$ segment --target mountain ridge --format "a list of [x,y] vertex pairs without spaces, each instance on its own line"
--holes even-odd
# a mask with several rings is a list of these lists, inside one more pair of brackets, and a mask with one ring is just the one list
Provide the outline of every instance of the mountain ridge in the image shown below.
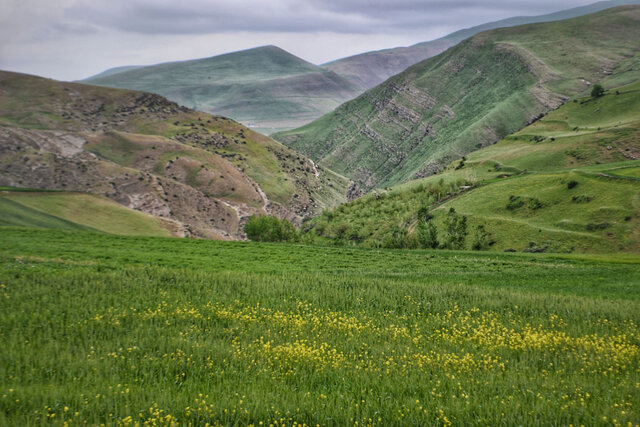
[[640,6],[622,6],[593,14],[567,20],[497,29],[480,33],[441,54],[413,66],[314,122],[297,129],[276,134],[275,138],[334,170],[352,178],[364,189],[379,188],[432,174],[451,161],[516,131],[563,103],[567,98],[588,90],[592,82],[602,81],[606,85],[619,85],[640,78],[640,71],[637,67],[640,48]]
[[410,46],[385,49],[363,53],[335,60],[322,64],[322,66],[338,73],[365,89],[373,88],[387,79],[405,70],[410,66],[434,56],[456,45],[462,41],[480,32],[498,28],[516,26],[534,23],[557,21],[572,18],[623,5],[640,4],[639,0],[609,0],[542,15],[526,16],[518,16],[465,28],[434,40],[416,43]]
[[332,71],[321,68],[272,45],[268,45],[206,58],[184,61],[177,61],[142,67],[104,76],[87,79],[84,83],[146,91],[160,94],[182,105],[214,114],[224,115],[268,133],[281,128],[290,128],[307,122],[329,111],[357,94],[360,89]]

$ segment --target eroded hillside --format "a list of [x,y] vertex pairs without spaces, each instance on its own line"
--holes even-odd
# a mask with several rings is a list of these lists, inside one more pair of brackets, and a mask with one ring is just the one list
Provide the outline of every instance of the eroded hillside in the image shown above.
[[242,238],[244,220],[253,213],[269,213],[298,222],[346,199],[348,181],[278,143],[231,120],[187,109],[156,95],[146,93],[59,82],[10,72],[0,72],[0,186],[28,187],[92,193],[105,196],[127,207],[173,221],[175,225],[174,234],[215,238]]

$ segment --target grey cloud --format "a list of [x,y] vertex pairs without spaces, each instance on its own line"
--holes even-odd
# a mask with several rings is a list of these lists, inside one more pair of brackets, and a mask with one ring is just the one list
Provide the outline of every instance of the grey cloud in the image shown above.
[[66,17],[81,22],[92,22],[106,27],[139,34],[206,34],[231,31],[274,32],[309,32],[326,31],[340,33],[355,33],[398,32],[438,25],[453,25],[468,26],[516,15],[537,14],[585,4],[584,0],[565,1],[559,8],[557,0],[540,0],[536,2],[507,0],[497,0],[482,2],[467,0],[405,0],[391,1],[369,0],[257,0],[211,1],[198,0],[182,3],[164,0],[113,0],[104,6],[89,0],[77,2],[66,10]]

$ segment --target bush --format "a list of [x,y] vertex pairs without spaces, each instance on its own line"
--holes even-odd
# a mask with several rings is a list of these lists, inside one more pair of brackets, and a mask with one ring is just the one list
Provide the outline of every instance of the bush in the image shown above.
[[603,95],[604,95],[605,90],[602,85],[598,84],[595,84],[592,86],[591,95],[594,98],[600,97]]
[[438,247],[439,243],[437,236],[437,228],[433,222],[428,222],[420,221],[416,229],[416,233],[419,246],[422,248],[429,248],[434,249]]
[[568,189],[572,189],[576,187],[578,184],[578,182],[574,180],[567,182],[567,187]]
[[272,242],[297,241],[299,236],[297,231],[293,224],[285,219],[279,219],[273,216],[256,216],[251,217],[245,225],[245,232],[248,238],[253,241]]
[[495,243],[490,233],[488,233],[483,225],[478,225],[476,229],[475,237],[472,246],[472,250],[486,250]]
[[446,235],[446,239],[443,243],[443,248],[448,249],[463,249],[468,232],[467,229],[467,220],[466,216],[457,214],[454,208],[451,207],[444,222]]

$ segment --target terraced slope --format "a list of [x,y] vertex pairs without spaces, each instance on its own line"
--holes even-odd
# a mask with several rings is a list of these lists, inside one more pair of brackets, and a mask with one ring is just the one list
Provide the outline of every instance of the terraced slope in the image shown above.
[[196,60],[167,63],[136,68],[114,73],[109,71],[85,80],[89,84],[148,91],[159,94],[182,105],[199,110],[232,118],[265,133],[296,127],[309,122],[359,94],[362,90],[335,73],[305,61],[275,46],[265,46],[243,51]]
[[436,55],[480,32],[498,28],[509,27],[533,23],[554,21],[568,19],[596,12],[617,6],[640,3],[636,0],[614,0],[599,2],[589,5],[543,15],[515,17],[488,23],[457,31],[439,39],[420,43],[410,46],[368,52],[344,58],[324,64],[323,68],[333,71],[349,80],[364,89],[369,89],[374,87],[411,66]]
[[640,77],[640,6],[624,6],[569,20],[494,30],[478,34],[443,53],[416,65],[306,126],[274,135],[278,140],[332,169],[353,179],[365,189],[384,187],[435,173],[451,161],[479,148],[492,144],[559,106],[570,97],[588,91],[592,82],[601,82],[608,87],[624,84]]
[[242,238],[244,220],[254,213],[268,213],[300,222],[304,217],[316,215],[324,208],[346,200],[345,194],[348,181],[321,167],[284,146],[231,120],[187,109],[156,95],[146,93],[59,82],[10,72],[0,72],[0,185],[83,192],[104,196],[122,205],[171,221],[174,225],[173,234],[217,238]]
[[470,248],[474,242],[477,227],[482,225],[490,235],[488,250],[608,252],[640,252],[640,81],[608,92],[601,98],[579,98],[562,106],[531,125],[493,145],[469,154],[464,160],[455,161],[437,175],[403,184],[386,191],[376,191],[357,200],[325,213],[314,222],[310,235],[337,243],[370,246],[412,247],[419,246],[416,230],[419,223],[429,218],[437,228],[438,240],[442,243],[446,237],[444,223],[450,208],[468,217],[468,237],[464,248]]

